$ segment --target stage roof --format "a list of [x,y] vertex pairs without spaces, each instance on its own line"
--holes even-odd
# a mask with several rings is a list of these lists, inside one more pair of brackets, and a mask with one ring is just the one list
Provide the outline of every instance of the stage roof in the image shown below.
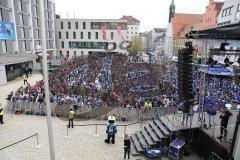
[[221,26],[213,28],[206,29],[202,30],[193,30],[186,34],[186,37],[192,39],[216,39],[233,40],[240,40],[240,22],[232,24],[229,25]]

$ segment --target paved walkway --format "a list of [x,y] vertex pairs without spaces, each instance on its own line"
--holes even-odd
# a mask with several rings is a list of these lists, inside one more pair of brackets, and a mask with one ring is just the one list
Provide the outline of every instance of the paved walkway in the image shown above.
[[[56,160],[123,160],[123,139],[124,127],[118,127],[118,132],[116,136],[116,144],[107,144],[103,142],[106,137],[105,130],[105,126],[98,126],[98,136],[96,137],[92,135],[95,133],[95,126],[77,127],[73,129],[69,129],[69,138],[65,138],[67,134],[66,126],[66,122],[59,119],[53,116],[52,121],[53,125],[54,141]],[[23,142],[10,147],[0,151],[0,160],[50,160],[49,151],[47,121],[45,116],[9,115],[5,115],[5,124],[0,126],[0,135],[1,139],[0,144],[0,148],[4,147],[34,134],[38,132],[38,140],[40,145],[40,149],[36,149],[37,141],[36,136]],[[23,80],[17,80],[11,82],[6,85],[0,87],[1,103],[6,104],[5,98],[7,94],[19,88],[19,86],[23,85]],[[29,83],[34,84],[34,82],[43,78],[40,74],[33,74],[29,79]],[[140,124],[135,124],[127,128],[127,133],[130,134],[137,130],[140,126]],[[106,123],[106,121],[79,121],[75,124],[100,123]],[[140,160],[144,160],[146,158],[140,157],[135,157],[130,159]],[[191,157],[186,158],[189,159],[195,159],[197,158]]]
[[[123,134],[124,128],[119,126],[118,131],[116,138],[116,143],[113,145],[108,145],[103,142],[106,137],[105,130],[105,126],[98,126],[98,132],[99,136],[94,138],[93,134],[95,133],[95,126],[79,127],[74,128],[69,130],[69,138],[67,139],[65,138],[67,133],[66,126],[66,122],[59,119],[55,117],[52,118],[54,137],[54,143],[56,156],[56,160],[98,160],[123,159]],[[35,149],[37,141],[35,137],[13,146],[0,151],[0,160],[49,160],[49,149],[48,138],[47,121],[45,116],[10,115],[6,114],[4,115],[5,124],[0,126],[0,135],[1,139],[0,144],[0,148],[4,147],[34,134],[37,133],[39,134],[39,139],[40,149]],[[5,107],[6,103],[5,97],[12,91],[16,91],[23,83],[23,80],[21,79],[10,82],[4,86],[0,86],[0,100]],[[42,79],[42,74],[34,74],[28,78],[29,84],[34,84],[38,80]],[[127,128],[127,132],[131,133],[139,128],[139,124],[136,124]],[[107,123],[104,121],[80,121],[76,124],[97,123]]]

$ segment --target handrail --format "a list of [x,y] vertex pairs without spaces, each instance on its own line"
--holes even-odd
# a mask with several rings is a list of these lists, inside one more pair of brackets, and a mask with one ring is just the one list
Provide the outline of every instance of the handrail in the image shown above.
[[210,156],[211,160],[215,160],[214,156],[219,160],[223,160],[221,157],[214,152],[211,153],[211,158]]
[[[73,125],[74,126],[88,126],[99,125],[102,126],[100,125],[105,126],[108,124],[94,123],[92,124],[87,124]],[[136,124],[141,123],[141,121],[136,121],[138,122],[135,122],[127,124],[115,125],[118,126],[128,126]],[[69,126],[67,125],[66,125],[67,127]]]
[[28,137],[18,141],[14,143],[9,145],[2,148],[0,148],[0,151],[10,147],[19,143],[27,140],[35,136],[36,136],[37,140],[37,144],[36,148],[40,147],[39,146],[38,141],[38,133],[37,133],[35,134],[34,134]]
[[[97,131],[97,126],[105,126],[108,124],[104,124],[98,123],[100,124],[95,123],[97,124],[88,124],[76,125],[72,125],[75,126],[79,127],[84,126],[95,126],[95,134],[93,135],[98,136]],[[126,132],[126,127],[132,125],[136,124],[141,123],[140,128],[142,125],[142,121],[139,121],[131,123],[127,124],[117,125],[115,126],[124,127],[124,135]],[[70,138],[69,137],[68,129],[69,125],[66,125],[67,129],[67,134],[66,138]]]

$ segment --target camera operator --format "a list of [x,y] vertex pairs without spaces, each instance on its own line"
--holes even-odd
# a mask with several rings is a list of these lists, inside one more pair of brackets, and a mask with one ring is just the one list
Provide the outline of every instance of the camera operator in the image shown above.
[[221,122],[220,132],[220,136],[216,138],[219,138],[217,139],[222,140],[222,138],[226,139],[227,137],[227,127],[230,116],[232,116],[232,113],[227,109],[223,111],[222,112],[220,116]]

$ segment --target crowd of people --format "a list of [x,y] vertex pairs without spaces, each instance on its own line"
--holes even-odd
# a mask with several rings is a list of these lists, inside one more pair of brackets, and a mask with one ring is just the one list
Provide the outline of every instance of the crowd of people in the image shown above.
[[[166,66],[152,63],[146,63],[140,60],[134,62],[129,60],[128,56],[119,54],[115,55],[111,54],[104,57],[100,57],[95,55],[91,55],[87,57],[78,57],[62,65],[56,70],[49,74],[49,80],[51,95],[51,102],[55,102],[58,104],[69,104],[81,107],[85,106],[93,108],[101,106],[105,102],[108,106],[115,107],[123,106],[133,108],[144,108],[144,103],[147,101],[151,101],[153,107],[167,107],[178,102],[177,69],[175,62],[168,65],[169,72],[167,72]],[[228,103],[236,103],[240,101],[240,87],[233,83],[231,78],[225,78],[214,76],[206,76],[205,84],[206,86],[205,99],[204,101],[205,105],[222,105]],[[44,101],[44,94],[43,79],[32,86],[28,84],[19,88],[16,92],[11,92],[7,98],[9,100],[15,101],[19,100],[24,101],[33,101],[43,103]],[[195,97],[194,101],[199,102],[201,97],[200,96],[201,91],[200,86],[201,79],[200,76],[200,72],[196,70],[193,75],[193,89]]]

